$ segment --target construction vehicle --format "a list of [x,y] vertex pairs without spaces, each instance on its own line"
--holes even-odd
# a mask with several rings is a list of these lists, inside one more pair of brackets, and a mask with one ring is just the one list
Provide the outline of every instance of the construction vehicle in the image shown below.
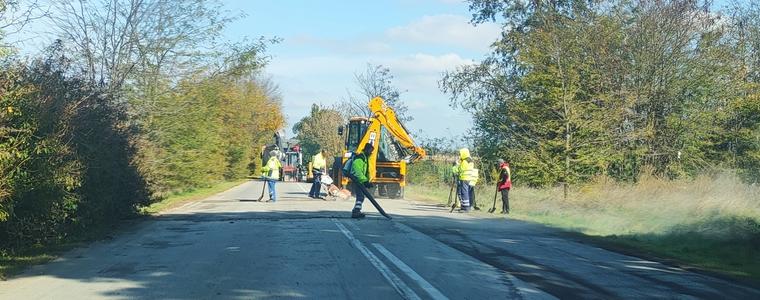
[[[276,131],[273,135],[271,142],[261,147],[261,162],[262,166],[266,165],[270,158],[272,153],[274,153],[278,159],[282,162],[286,158],[281,146],[282,142],[281,134]],[[284,177],[283,170],[281,167],[279,177],[281,182]]]
[[425,157],[426,153],[424,149],[417,145],[413,140],[408,131],[397,118],[393,109],[385,104],[384,100],[378,96],[369,101],[369,108],[371,113],[370,117],[352,117],[346,125],[338,128],[338,134],[344,136],[344,148],[342,156],[336,157],[331,174],[337,186],[344,187],[348,185],[348,178],[342,176],[342,165],[355,153],[360,153],[368,142],[376,149],[369,158],[369,168],[370,181],[374,186],[372,193],[378,196],[388,198],[403,198],[406,183],[407,165]]
[[[303,154],[300,145],[295,142],[297,141],[288,141],[288,147],[284,147],[284,158],[282,162],[283,168],[282,167],[283,175],[281,179],[282,181],[287,180],[301,182],[306,180],[306,169],[303,163]],[[292,147],[291,144],[296,144]]]

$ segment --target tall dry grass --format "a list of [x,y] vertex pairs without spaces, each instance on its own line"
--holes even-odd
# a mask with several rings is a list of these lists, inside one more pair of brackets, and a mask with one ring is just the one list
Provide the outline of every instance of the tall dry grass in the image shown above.
[[566,200],[562,199],[561,189],[525,189],[518,187],[512,192],[512,206],[515,213],[522,217],[537,218],[558,225],[579,229],[586,233],[601,235],[653,234],[688,231],[714,237],[742,237],[743,235],[760,233],[760,228],[754,228],[753,224],[760,224],[760,187],[744,184],[735,175],[724,173],[714,176],[701,176],[695,179],[671,181],[650,177],[644,177],[636,184],[617,183],[605,178],[598,178],[591,183],[573,191]]
[[[760,187],[745,184],[736,176],[728,173],[711,176],[706,175],[690,180],[664,180],[644,175],[637,184],[618,183],[606,178],[598,178],[583,186],[572,190],[567,199],[563,199],[562,187],[536,189],[517,186],[510,192],[511,213],[508,217],[536,222],[597,237],[633,248],[683,261],[691,265],[750,278],[760,281]],[[434,186],[412,185],[407,188],[407,198],[446,204],[449,188],[439,184]],[[475,215],[482,215],[493,204],[494,184],[485,184],[476,188],[477,202],[483,210]],[[497,212],[502,204],[497,201]]]

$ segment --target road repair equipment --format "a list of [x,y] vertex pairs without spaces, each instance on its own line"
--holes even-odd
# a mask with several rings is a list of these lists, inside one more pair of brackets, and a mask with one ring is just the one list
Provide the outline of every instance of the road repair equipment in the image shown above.
[[370,100],[368,107],[371,113],[370,117],[351,117],[346,125],[338,127],[338,134],[344,136],[344,147],[340,156],[335,157],[331,175],[338,187],[347,187],[349,177],[342,175],[341,170],[347,160],[352,157],[352,153],[361,153],[369,142],[378,148],[368,157],[369,167],[369,182],[374,186],[373,190],[379,197],[396,198],[403,198],[407,172],[407,165],[424,158],[427,153],[412,138],[409,132],[397,118],[394,110],[378,96]]
[[336,186],[337,185],[331,184],[328,188],[328,195],[332,196],[334,201],[338,199],[343,200],[348,200],[351,198],[352,194],[349,190],[350,189],[341,189]]
[[[375,199],[372,195],[367,188],[360,184],[356,184],[356,185],[366,198],[368,198],[375,208],[385,217],[390,220],[392,219],[383,209]],[[358,182],[358,180],[352,178],[351,180],[357,180],[354,182]]]
[[334,180],[333,182],[332,176],[331,178],[328,174],[322,174],[322,177],[321,184],[325,185],[324,186],[329,188],[329,186],[333,184]]
[[489,213],[493,213],[494,212],[496,208],[495,209],[496,199],[499,192],[498,187],[497,185],[496,191],[493,198],[493,204],[492,208],[488,210]]
[[[334,183],[333,179],[327,174],[323,174],[321,178],[321,183],[325,188],[327,192],[327,196],[333,198],[330,200],[334,201],[338,199],[344,200],[348,200],[351,196],[351,192],[346,189],[341,189],[337,187]],[[323,198],[324,201],[329,199]]]

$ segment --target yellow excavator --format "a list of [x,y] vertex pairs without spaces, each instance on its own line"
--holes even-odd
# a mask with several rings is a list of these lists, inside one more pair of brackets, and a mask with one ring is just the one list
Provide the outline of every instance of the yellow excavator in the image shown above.
[[347,124],[338,128],[338,134],[344,136],[344,147],[342,156],[335,158],[332,175],[335,184],[344,187],[348,185],[348,178],[343,177],[341,172],[342,166],[354,153],[360,153],[368,142],[376,149],[369,158],[369,167],[370,181],[375,187],[372,192],[378,196],[388,198],[403,198],[406,183],[407,165],[425,157],[426,151],[416,144],[405,127],[401,124],[392,108],[387,105],[381,97],[375,97],[369,101],[370,117],[351,117]]

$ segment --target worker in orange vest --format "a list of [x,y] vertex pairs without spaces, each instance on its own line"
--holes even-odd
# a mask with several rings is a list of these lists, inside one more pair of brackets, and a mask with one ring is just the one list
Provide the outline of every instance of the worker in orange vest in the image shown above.
[[509,165],[509,163],[502,159],[498,159],[498,164],[500,171],[500,177],[499,181],[497,185],[498,189],[501,193],[502,203],[502,209],[501,214],[509,214],[509,192],[512,186],[511,177],[511,171]]

